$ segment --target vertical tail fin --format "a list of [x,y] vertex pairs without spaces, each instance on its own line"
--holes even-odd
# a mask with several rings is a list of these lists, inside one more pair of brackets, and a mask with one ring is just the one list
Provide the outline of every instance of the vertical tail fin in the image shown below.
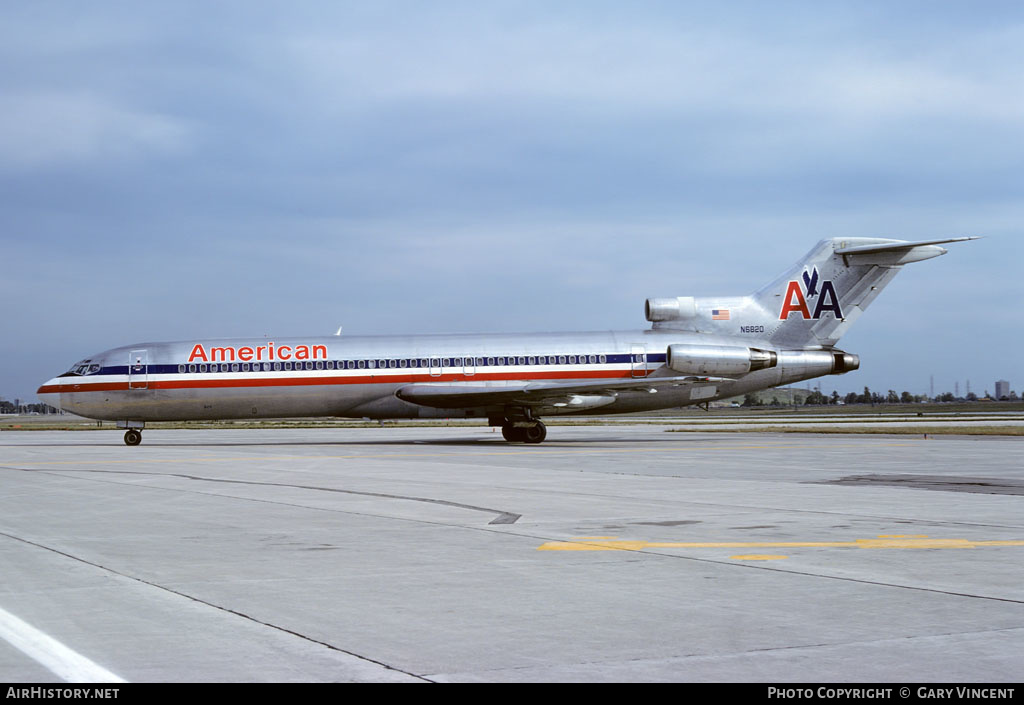
[[976,236],[918,242],[873,238],[839,238],[822,240],[802,259],[782,275],[749,297],[680,297],[673,299],[648,299],[647,316],[656,329],[675,329],[731,336],[750,335],[778,347],[791,349],[832,347],[905,264],[932,258],[947,253],[939,244],[976,239]]
[[966,237],[919,242],[872,238],[822,239],[807,256],[784,274],[754,294],[752,298],[772,319],[771,330],[767,337],[776,345],[788,347],[832,347],[884,288],[906,264],[932,258],[947,253],[937,244],[977,238]]

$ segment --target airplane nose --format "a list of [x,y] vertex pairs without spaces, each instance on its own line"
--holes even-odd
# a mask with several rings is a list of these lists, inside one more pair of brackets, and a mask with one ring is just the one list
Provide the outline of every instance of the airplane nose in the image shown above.
[[60,382],[59,378],[54,378],[41,385],[37,391],[37,396],[41,402],[58,409],[62,409],[61,402],[61,395],[59,391]]

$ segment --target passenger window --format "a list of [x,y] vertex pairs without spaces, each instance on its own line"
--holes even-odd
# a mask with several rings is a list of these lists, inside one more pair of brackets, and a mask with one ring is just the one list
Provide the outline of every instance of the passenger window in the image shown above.
[[601,364],[605,364],[607,360],[606,355],[603,354],[599,356],[599,361]]
[[178,372],[180,373],[184,373],[186,370],[186,366],[184,365],[179,365],[178,368]]
[[450,359],[448,358],[443,358],[441,362],[442,362],[442,367],[450,367]]
[[566,358],[563,354],[563,356],[559,356],[558,359],[559,364],[565,364],[566,362]]
[[532,365],[536,364],[537,360],[538,359],[534,356],[530,356],[528,359],[528,364]]

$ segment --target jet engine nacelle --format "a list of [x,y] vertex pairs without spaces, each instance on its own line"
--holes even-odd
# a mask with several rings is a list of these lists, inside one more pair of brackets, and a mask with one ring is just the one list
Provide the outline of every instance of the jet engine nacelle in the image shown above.
[[666,363],[669,368],[679,373],[707,376],[735,376],[762,369],[774,367],[778,364],[778,353],[771,351],[740,346],[685,344],[675,344],[668,347]]
[[814,350],[810,351],[779,351],[778,356],[778,366],[783,376],[787,378],[798,376],[802,377],[809,376],[813,377],[831,374],[841,374],[858,369],[860,364],[859,356],[841,351]]
[[696,299],[692,297],[677,297],[673,298],[650,298],[645,301],[645,316],[648,321],[655,322],[690,319],[696,317]]

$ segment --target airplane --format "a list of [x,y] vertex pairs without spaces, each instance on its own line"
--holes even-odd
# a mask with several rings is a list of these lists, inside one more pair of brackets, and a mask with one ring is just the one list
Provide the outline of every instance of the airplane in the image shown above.
[[859,369],[859,357],[835,347],[841,337],[904,265],[946,254],[942,244],[977,239],[973,236],[914,242],[877,238],[835,238],[820,240],[805,257],[772,282],[747,296],[650,298],[644,306],[650,329],[578,333],[422,335],[195,340],[127,345],[88,357],[38,388],[42,402],[87,418],[116,421],[128,446],[139,445],[146,422],[323,416],[382,419],[435,418],[486,418],[509,442],[542,443],[548,435],[542,417],[589,413],[614,414],[697,405],[786,384]]

